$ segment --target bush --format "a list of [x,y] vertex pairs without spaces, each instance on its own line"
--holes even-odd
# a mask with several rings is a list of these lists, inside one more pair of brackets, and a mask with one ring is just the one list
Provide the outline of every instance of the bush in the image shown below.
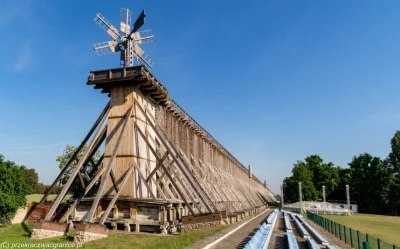
[[0,224],[6,224],[14,217],[16,212],[20,207],[24,207],[26,204],[26,196],[29,192],[29,188],[26,182],[23,167],[17,165],[11,161],[5,161],[3,155],[0,154]]

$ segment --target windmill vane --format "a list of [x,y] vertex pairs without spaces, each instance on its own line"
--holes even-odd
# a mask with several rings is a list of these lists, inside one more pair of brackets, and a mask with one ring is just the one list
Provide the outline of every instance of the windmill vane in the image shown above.
[[99,56],[120,52],[121,55],[120,62],[121,67],[128,67],[136,65],[145,65],[151,69],[154,64],[151,59],[143,50],[139,45],[145,43],[153,42],[154,36],[150,30],[139,31],[145,21],[145,10],[143,10],[134,23],[131,31],[132,22],[131,21],[132,13],[129,9],[121,8],[120,23],[120,31],[116,28],[100,13],[96,14],[94,21],[100,27],[109,35],[114,39],[111,41],[94,44],[94,48]]

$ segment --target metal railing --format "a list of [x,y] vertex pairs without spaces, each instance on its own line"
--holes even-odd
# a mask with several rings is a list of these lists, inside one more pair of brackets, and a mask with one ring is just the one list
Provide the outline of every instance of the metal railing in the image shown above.
[[363,233],[358,230],[353,229],[344,225],[331,220],[314,213],[307,212],[307,217],[320,226],[332,234],[336,237],[348,244],[353,248],[358,249],[362,249],[362,242],[368,242],[371,249],[400,249],[400,247],[377,238],[365,233]]

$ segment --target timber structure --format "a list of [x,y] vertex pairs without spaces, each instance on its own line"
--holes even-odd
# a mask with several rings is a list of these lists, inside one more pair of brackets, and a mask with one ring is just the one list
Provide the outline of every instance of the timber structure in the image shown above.
[[[110,100],[72,157],[53,183],[41,201],[42,203],[64,174],[69,171],[69,178],[44,219],[38,222],[32,234],[33,238],[51,237],[49,230],[63,231],[65,224],[73,225],[77,231],[75,240],[81,242],[104,237],[107,233],[104,228],[167,233],[192,229],[234,221],[257,212],[276,201],[272,192],[258,179],[244,166],[175,102],[171,98],[167,90],[151,73],[144,65],[90,72],[87,84],[109,95]],[[82,190],[79,195],[62,204],[64,198],[73,184],[78,184]],[[105,148],[100,160],[94,161],[93,156],[100,148]]]

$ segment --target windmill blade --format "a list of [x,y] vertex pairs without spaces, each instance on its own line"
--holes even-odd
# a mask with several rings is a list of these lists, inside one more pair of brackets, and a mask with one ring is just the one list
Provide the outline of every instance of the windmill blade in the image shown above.
[[126,36],[130,33],[131,23],[132,11],[128,10],[130,9],[121,8],[120,15],[120,31]]
[[133,51],[134,56],[138,58],[142,61],[151,69],[154,64],[155,63],[151,61],[152,59],[146,54],[144,52],[137,44],[134,44],[132,53]]
[[120,45],[117,41],[113,40],[113,41],[97,43],[98,44],[94,44],[94,48],[99,56],[101,56],[114,53],[120,51],[121,51]]
[[138,17],[134,24],[133,30],[132,30],[131,34],[134,33],[144,24],[145,20],[145,10],[142,10],[141,14]]
[[115,40],[118,38],[122,38],[121,37],[118,30],[108,21],[99,13],[95,16],[94,22],[97,24],[104,30]]
[[136,32],[131,35],[131,37],[135,43],[139,44],[153,42],[154,38],[154,36],[151,31],[152,30],[146,30],[142,31]]

